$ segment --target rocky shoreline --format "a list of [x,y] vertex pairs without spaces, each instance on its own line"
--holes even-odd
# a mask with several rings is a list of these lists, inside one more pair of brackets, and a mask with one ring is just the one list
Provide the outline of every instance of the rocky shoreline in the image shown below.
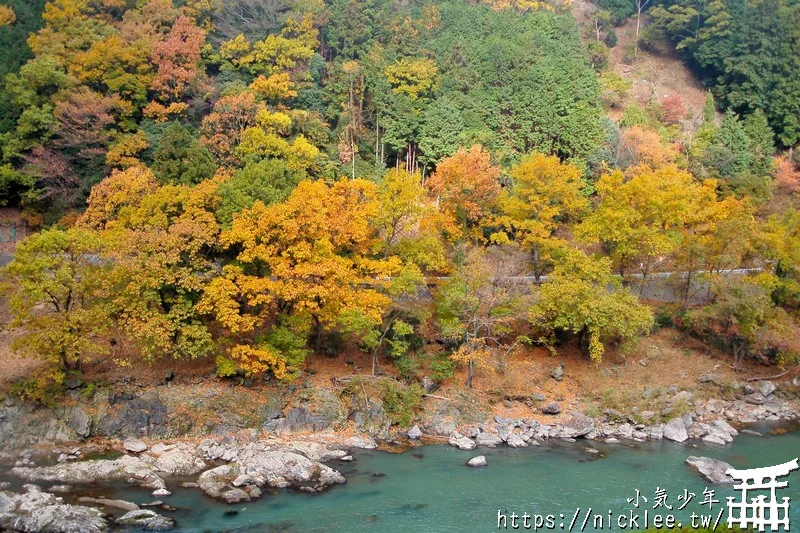
[[[693,438],[707,444],[722,445],[730,443],[740,433],[733,425],[741,427],[760,421],[778,422],[800,419],[800,412],[787,401],[776,396],[777,387],[772,381],[762,381],[757,390],[750,386],[743,387],[744,397],[733,400],[714,399],[694,401],[687,391],[677,391],[673,401],[693,406],[688,412],[664,422],[651,423],[659,414],[651,411],[644,411],[625,416],[614,410],[608,410],[599,417],[591,418],[579,412],[572,412],[563,420],[550,424],[528,419],[512,419],[495,416],[493,422],[475,425],[449,435],[449,444],[463,450],[471,450],[479,446],[492,447],[505,444],[511,447],[522,447],[539,444],[548,439],[573,439],[581,437],[591,441],[603,441],[607,443],[618,443],[624,440],[639,442],[664,439],[681,443]],[[561,412],[552,403],[542,408],[542,412]],[[415,426],[408,434],[412,438],[420,433],[419,427]]]
[[[761,381],[756,388],[745,384],[733,399],[695,400],[689,391],[666,391],[673,396],[661,413],[644,411],[623,415],[610,409],[595,418],[574,410],[563,414],[559,405],[551,403],[539,408],[543,415],[554,422],[493,416],[488,422],[457,424],[458,420],[443,422],[442,411],[423,417],[407,431],[388,433],[381,424],[378,431],[349,436],[334,430],[319,410],[310,406],[291,408],[286,415],[274,417],[259,430],[252,428],[204,438],[159,439],[130,437],[65,447],[56,440],[47,446],[0,454],[0,460],[10,466],[9,475],[25,482],[21,492],[9,492],[8,482],[0,486],[0,530],[23,531],[101,531],[130,528],[158,531],[174,528],[174,522],[160,512],[169,512],[168,497],[178,486],[196,488],[211,497],[231,504],[260,498],[266,490],[288,488],[310,492],[319,492],[346,480],[335,467],[337,462],[352,461],[351,450],[423,443],[447,443],[463,450],[501,446],[517,447],[536,446],[549,441],[571,441],[578,439],[615,443],[666,439],[680,443],[693,439],[714,445],[729,444],[745,425],[759,421],[795,421],[800,414],[771,381]],[[102,497],[84,497],[67,502],[72,491],[86,484],[117,481],[137,485],[152,492],[153,502],[146,506]],[[111,450],[121,455],[114,458],[85,459],[90,455]],[[1,420],[8,422],[8,404]],[[683,406],[684,413],[675,413],[675,406]],[[322,406],[339,417],[338,411]],[[74,407],[68,418],[74,422]],[[19,414],[26,410],[15,405]],[[50,422],[49,429],[61,422]]]

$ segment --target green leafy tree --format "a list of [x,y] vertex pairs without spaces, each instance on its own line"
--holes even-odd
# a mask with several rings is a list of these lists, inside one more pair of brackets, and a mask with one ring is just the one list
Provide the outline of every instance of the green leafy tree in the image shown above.
[[745,118],[744,123],[744,129],[749,141],[750,153],[750,171],[759,176],[765,176],[771,173],[774,167],[772,159],[775,153],[775,136],[773,131],[769,125],[767,118],[763,111],[758,109]]
[[162,183],[183,184],[195,184],[210,178],[214,175],[216,168],[214,161],[208,149],[199,142],[186,128],[176,121],[166,128],[157,148],[154,154],[154,161],[152,167],[154,173]]
[[636,13],[636,3],[632,0],[598,0],[598,6],[609,14],[614,24],[618,24]]
[[63,230],[51,229],[33,235],[18,244],[14,258],[5,268],[3,289],[7,295],[14,325],[22,328],[22,335],[14,340],[13,348],[23,354],[44,359],[54,367],[53,379],[60,381],[66,371],[80,369],[82,361],[87,357],[108,354],[108,345],[104,340],[112,323],[108,303],[112,292],[108,283],[110,266],[101,258],[102,242],[94,232],[78,229]]
[[566,332],[577,336],[584,352],[594,361],[600,362],[608,344],[613,342],[629,345],[651,330],[653,323],[652,312],[626,289],[620,286],[619,279],[612,276],[610,259],[599,257],[590,257],[575,249],[564,249],[563,256],[546,282],[542,283],[534,295],[534,301],[529,311],[529,318],[535,330],[541,333],[543,342],[549,342],[557,332]]
[[258,201],[268,205],[283,201],[287,198],[298,183],[307,177],[302,171],[297,171],[289,167],[286,161],[281,159],[269,159],[246,165],[244,169],[238,171],[230,178],[222,182],[219,186],[219,193],[221,200],[217,213],[218,218],[224,226],[229,227],[235,214],[250,208]]

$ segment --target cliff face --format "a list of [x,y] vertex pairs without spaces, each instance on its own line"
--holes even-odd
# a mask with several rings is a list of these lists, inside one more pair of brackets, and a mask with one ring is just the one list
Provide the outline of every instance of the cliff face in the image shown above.
[[123,439],[127,437],[174,438],[220,434],[247,428],[260,428],[269,421],[281,416],[287,397],[286,392],[267,390],[244,395],[236,388],[187,386],[179,385],[172,387],[152,387],[97,391],[90,399],[75,393],[55,407],[45,407],[8,397],[0,406],[0,446],[13,449],[44,443],[79,441],[93,437]]
[[[257,388],[233,387],[213,382],[197,385],[183,384],[99,390],[89,398],[75,391],[54,407],[45,407],[10,397],[0,402],[0,447],[8,450],[21,449],[40,444],[55,444],[96,439],[123,440],[131,436],[152,439],[186,439],[219,436],[247,430],[280,436],[289,436],[332,431],[342,438],[356,434],[381,439],[390,438],[395,429],[399,429],[379,396],[373,392],[367,398],[360,387],[339,388],[315,386],[269,387]],[[414,410],[414,416],[429,435],[447,436],[463,425],[480,423],[491,418],[491,409],[467,391],[450,391],[448,401],[427,397]]]

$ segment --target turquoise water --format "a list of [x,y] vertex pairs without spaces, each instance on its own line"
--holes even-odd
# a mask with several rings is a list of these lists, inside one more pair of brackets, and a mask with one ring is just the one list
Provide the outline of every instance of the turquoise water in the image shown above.
[[[656,488],[664,488],[676,521],[689,526],[691,512],[716,518],[728,495],[736,494],[730,486],[709,486],[683,463],[688,455],[704,455],[725,460],[737,468],[769,466],[789,461],[800,455],[800,432],[764,437],[743,435],[728,447],[661,442],[609,445],[580,442],[519,449],[478,450],[487,457],[488,467],[475,469],[464,466],[464,462],[479,453],[460,451],[447,446],[424,446],[399,454],[364,452],[355,454],[356,462],[331,464],[345,475],[348,483],[318,495],[286,490],[266,495],[258,501],[229,506],[209,499],[196,489],[179,489],[165,501],[181,509],[172,514],[183,531],[385,532],[430,531],[443,532],[498,531],[498,512],[505,514],[509,531],[511,513],[553,515],[553,529],[566,532],[577,507],[581,511],[572,531],[579,531],[588,507],[607,520],[608,510],[630,517],[631,510],[640,516],[638,525],[643,529],[645,508],[651,516],[665,512],[664,508],[653,509]],[[790,497],[795,504],[790,514],[796,530],[800,527],[800,471],[788,476],[789,486],[778,494]],[[127,488],[116,495],[142,503],[153,499],[146,492]],[[701,503],[705,487],[716,491],[711,511]],[[684,489],[696,495],[682,511],[677,511]],[[638,511],[626,499],[636,497],[636,488],[647,501],[641,500]],[[587,521],[585,532],[601,529],[593,517]],[[593,456],[585,451],[587,444],[596,447],[602,454]],[[603,530],[619,530],[619,526],[603,523]],[[721,522],[725,522],[728,513],[724,510]]]

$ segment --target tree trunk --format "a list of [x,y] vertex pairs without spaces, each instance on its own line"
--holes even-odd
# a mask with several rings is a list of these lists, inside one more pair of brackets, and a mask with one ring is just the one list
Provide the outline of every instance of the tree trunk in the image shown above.
[[322,328],[321,322],[317,316],[314,317],[315,329],[315,351],[318,355],[321,352]]
[[649,263],[648,261],[645,265],[643,272],[642,270],[641,286],[640,284],[639,297],[641,298],[643,294],[648,275],[649,275]]
[[474,367],[474,361],[470,359],[468,365],[468,375],[467,379],[466,384],[469,389],[473,389]]
[[640,31],[641,15],[643,10],[648,4],[651,0],[636,0],[637,10],[637,17],[636,32],[634,54],[634,59],[636,59],[638,52],[638,47]]

